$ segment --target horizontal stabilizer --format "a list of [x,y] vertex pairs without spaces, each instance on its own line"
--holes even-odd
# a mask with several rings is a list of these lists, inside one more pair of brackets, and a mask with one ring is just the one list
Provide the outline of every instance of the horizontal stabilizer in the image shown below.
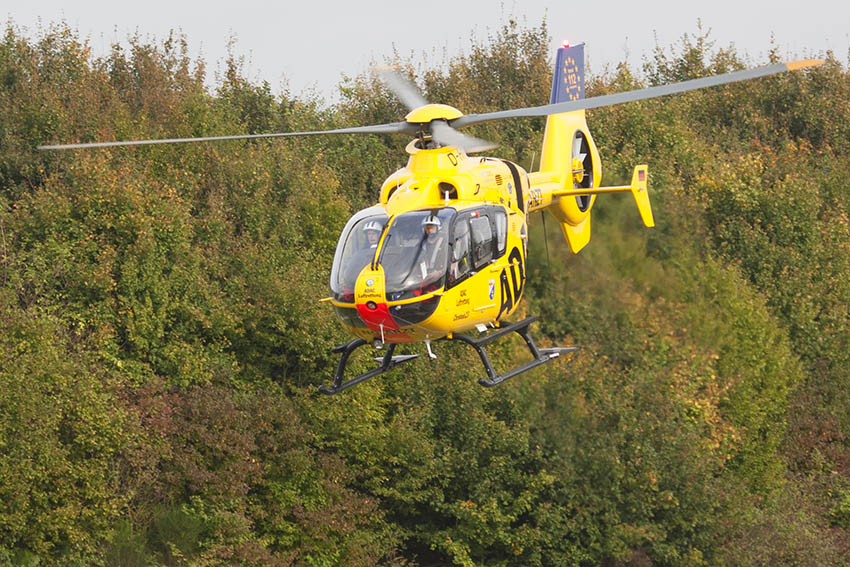
[[[647,184],[648,176],[648,166],[644,164],[635,167],[630,185],[594,187],[588,188],[568,188],[552,191],[552,197],[564,197],[584,195],[596,195],[606,193],[631,192],[634,198],[643,222],[648,227],[654,227],[654,219],[650,204]],[[585,229],[583,223],[572,223],[576,226],[571,227],[571,233],[580,243],[579,249],[586,243],[585,236],[589,241],[589,216],[588,219],[587,235],[583,233]],[[571,243],[571,248],[576,251],[572,245],[572,241],[567,233],[567,227],[564,226],[565,235]]]

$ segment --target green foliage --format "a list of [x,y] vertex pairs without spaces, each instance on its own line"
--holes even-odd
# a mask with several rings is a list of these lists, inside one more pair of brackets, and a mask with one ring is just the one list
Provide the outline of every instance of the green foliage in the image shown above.
[[0,295],[0,412],[0,530],[3,544],[16,558],[15,563],[30,564],[29,558],[54,558],[66,563],[83,561],[97,551],[98,541],[105,538],[127,500],[127,495],[117,490],[120,478],[111,463],[132,444],[123,428],[124,412],[115,408],[114,381],[76,337],[51,316],[17,306],[13,295],[4,289]]

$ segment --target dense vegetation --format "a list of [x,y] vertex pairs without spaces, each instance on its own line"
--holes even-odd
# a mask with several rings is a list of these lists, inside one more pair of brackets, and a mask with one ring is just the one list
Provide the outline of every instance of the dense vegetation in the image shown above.
[[[341,102],[330,107],[245,80],[237,58],[213,92],[204,87],[204,67],[190,60],[179,36],[155,45],[135,39],[100,59],[73,31],[59,25],[30,38],[10,25],[0,45],[0,565],[635,565],[846,565],[850,549],[850,317],[850,74],[834,57],[819,69],[593,112],[588,119],[603,156],[607,183],[624,181],[636,163],[648,162],[657,229],[643,230],[632,202],[617,196],[598,199],[591,245],[572,257],[550,223],[548,259],[538,216],[534,218],[525,311],[541,314],[540,342],[581,345],[578,356],[539,369],[492,391],[479,388],[476,354],[454,345],[439,345],[438,361],[422,360],[330,399],[316,393],[336,365],[330,349],[346,339],[329,309],[321,305],[337,235],[350,213],[371,203],[384,176],[404,163],[403,139],[363,136],[46,153],[35,150],[38,143],[312,129],[397,120],[405,113],[399,102],[364,74],[340,84]],[[548,98],[551,57],[546,27],[525,29],[511,22],[493,36],[440,65],[404,63],[430,100],[451,103],[468,112],[541,104]],[[592,76],[590,96],[743,68],[745,60],[732,49],[716,49],[702,33],[651,55],[641,71],[622,66]],[[499,154],[529,167],[542,138],[542,120],[483,125],[475,134],[500,142]],[[494,355],[502,365],[524,350],[519,341],[502,344]]]

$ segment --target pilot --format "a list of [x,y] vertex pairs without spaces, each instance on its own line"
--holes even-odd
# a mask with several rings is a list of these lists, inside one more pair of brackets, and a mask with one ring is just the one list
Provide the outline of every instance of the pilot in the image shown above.
[[379,240],[382,229],[381,223],[375,220],[371,220],[364,225],[363,230],[366,236],[367,242],[370,249],[376,248]]
[[365,241],[358,238],[354,247],[354,251],[348,259],[343,260],[343,267],[345,276],[343,281],[350,282],[352,289],[357,277],[364,267],[371,262],[374,256],[380,237],[383,227],[381,222],[375,219],[366,221],[361,230],[365,236]]
[[435,282],[441,278],[445,272],[444,257],[443,249],[445,248],[446,238],[440,233],[441,225],[441,220],[436,216],[430,215],[422,221],[424,236],[424,240],[421,247],[420,258],[423,281],[426,285],[431,282]]
[[439,259],[438,254],[445,239],[440,233],[441,222],[438,217],[431,215],[423,220],[425,240],[423,244],[424,258],[429,266],[434,266]]

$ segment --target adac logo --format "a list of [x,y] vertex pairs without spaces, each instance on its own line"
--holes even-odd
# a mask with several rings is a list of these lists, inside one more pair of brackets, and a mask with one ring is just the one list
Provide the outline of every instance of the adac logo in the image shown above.
[[369,287],[373,286],[374,284],[374,280],[372,279],[368,279],[366,282],[366,286]]

